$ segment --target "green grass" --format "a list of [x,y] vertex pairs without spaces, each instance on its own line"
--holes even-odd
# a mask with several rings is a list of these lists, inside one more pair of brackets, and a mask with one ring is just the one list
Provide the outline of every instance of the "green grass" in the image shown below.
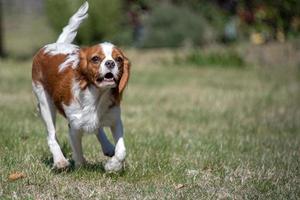
[[191,65],[206,67],[208,66],[221,67],[229,67],[240,68],[245,66],[246,64],[242,57],[236,52],[232,50],[227,50],[223,52],[218,51],[214,52],[215,51],[209,52],[204,52],[201,50],[194,50],[190,52],[183,58],[175,55],[174,62],[175,63],[179,64],[183,64],[187,63]]
[[[106,159],[102,154],[99,144],[93,135],[84,137],[84,151],[89,164],[85,167],[60,173],[51,170],[51,155],[47,145],[45,129],[36,111],[34,99],[31,92],[30,61],[20,62],[9,60],[1,61],[0,68],[0,199],[145,199],[220,199],[300,199],[300,193],[300,106],[300,75],[299,68],[283,66],[276,67],[218,68],[198,67],[188,64],[165,65],[156,61],[155,57],[151,58],[130,50],[129,55],[133,62],[131,79],[122,103],[123,116],[126,135],[125,139],[128,153],[125,170],[118,174],[109,174],[104,172],[102,164]],[[72,158],[67,136],[67,124],[61,116],[57,125],[59,141],[67,157]],[[8,175],[16,171],[26,173],[26,178],[13,181],[8,181]],[[184,184],[182,188],[176,188],[180,184]]]

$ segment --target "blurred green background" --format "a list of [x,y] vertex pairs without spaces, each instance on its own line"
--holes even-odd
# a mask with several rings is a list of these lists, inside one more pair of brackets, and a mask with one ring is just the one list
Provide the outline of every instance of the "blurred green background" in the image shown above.
[[[189,0],[185,1],[177,0],[114,0],[110,1],[102,0],[90,0],[89,19],[84,22],[76,39],[76,43],[87,45],[107,40],[122,46],[142,48],[181,47],[201,47],[216,44],[227,44],[249,42],[258,45],[273,42],[285,42],[299,37],[300,23],[300,2],[296,0],[283,1],[275,0],[254,1],[244,0],[240,1],[232,0],[214,0],[210,1],[198,0]],[[66,25],[69,18],[83,2],[82,0],[3,0],[1,12],[1,53],[10,56],[24,57],[29,56],[44,44],[54,42],[62,27]]]

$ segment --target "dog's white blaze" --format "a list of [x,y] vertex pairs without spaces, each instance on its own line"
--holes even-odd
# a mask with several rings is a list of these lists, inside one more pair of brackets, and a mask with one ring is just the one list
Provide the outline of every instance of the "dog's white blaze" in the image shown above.
[[105,65],[105,62],[108,60],[115,60],[112,58],[112,54],[114,46],[114,45],[108,42],[103,42],[105,43],[101,43],[100,46],[105,56],[105,57],[100,65],[100,72],[101,74],[105,74],[109,72],[113,73],[114,77],[117,77],[119,72],[118,68],[117,66],[112,69],[108,69]]
[[74,69],[78,66],[80,60],[79,55],[79,47],[75,45],[71,44],[63,43],[52,43],[54,44],[49,44],[44,47],[44,52],[52,56],[58,55],[60,54],[67,55],[67,56],[64,62],[59,65],[59,72],[61,72],[65,69],[70,66]]
[[105,43],[101,43],[100,45],[104,54],[106,58],[111,59],[112,59],[112,53],[114,45],[108,42],[103,42]]

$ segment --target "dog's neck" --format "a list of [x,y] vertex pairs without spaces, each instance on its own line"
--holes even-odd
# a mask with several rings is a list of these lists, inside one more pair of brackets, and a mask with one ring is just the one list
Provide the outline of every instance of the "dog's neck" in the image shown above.
[[[95,107],[106,105],[103,107],[111,107],[115,105],[116,103],[115,95],[114,94],[115,88],[98,88],[93,84],[89,84],[86,88],[81,90],[80,95],[81,95],[80,98],[81,99],[87,100],[91,105],[92,103]],[[85,98],[88,97],[88,99]]]

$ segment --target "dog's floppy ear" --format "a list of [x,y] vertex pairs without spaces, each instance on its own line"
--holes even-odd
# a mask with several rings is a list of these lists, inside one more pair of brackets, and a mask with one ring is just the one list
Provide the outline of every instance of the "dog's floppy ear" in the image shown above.
[[79,75],[80,87],[81,89],[85,89],[86,88],[88,84],[88,80],[85,78],[87,75],[87,64],[88,66],[87,59],[87,54],[86,49],[88,48],[81,48],[80,51],[79,57],[80,61],[79,62],[79,66],[78,70],[80,77]]
[[122,74],[119,84],[118,89],[118,90],[121,95],[124,90],[128,82],[130,74],[130,67],[131,65],[129,60],[125,55],[123,59]]

